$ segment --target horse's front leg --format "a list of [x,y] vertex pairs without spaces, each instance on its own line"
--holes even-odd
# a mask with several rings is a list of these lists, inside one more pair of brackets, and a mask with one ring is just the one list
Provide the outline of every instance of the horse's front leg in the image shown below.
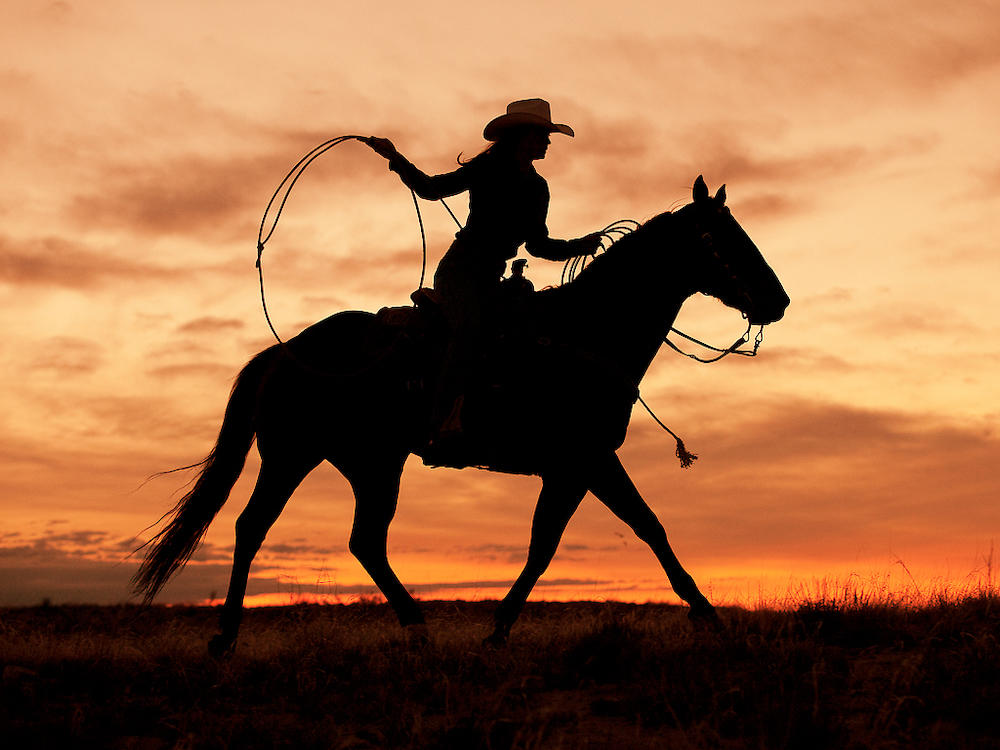
[[527,559],[525,566],[507,595],[498,606],[495,615],[495,626],[493,632],[484,642],[496,646],[506,642],[511,627],[519,615],[531,591],[552,560],[562,535],[570,519],[579,506],[587,490],[586,483],[582,477],[568,471],[546,473],[534,513]]
[[632,529],[639,538],[650,546],[667,575],[674,592],[690,606],[689,617],[694,620],[701,620],[713,623],[718,619],[714,607],[698,589],[692,577],[684,570],[669,544],[664,528],[642,497],[628,475],[616,454],[612,453],[593,464],[589,488],[597,498]]

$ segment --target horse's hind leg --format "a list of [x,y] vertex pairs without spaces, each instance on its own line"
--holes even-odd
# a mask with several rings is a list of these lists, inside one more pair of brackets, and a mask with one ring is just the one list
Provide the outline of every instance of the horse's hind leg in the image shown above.
[[280,455],[268,455],[262,462],[255,487],[247,505],[235,524],[236,533],[233,566],[227,596],[220,619],[220,633],[211,639],[208,649],[213,656],[221,656],[232,650],[236,641],[243,612],[243,605],[251,564],[267,533],[277,519],[291,495],[305,477],[318,463]]
[[605,460],[595,463],[592,473],[589,488],[597,498],[632,529],[639,538],[650,546],[667,575],[674,592],[690,606],[689,618],[717,622],[716,610],[697,587],[692,577],[684,570],[669,544],[664,528],[637,490],[617,456],[612,453]]
[[357,461],[353,467],[339,466],[352,486],[356,500],[354,523],[348,547],[365,569],[394,610],[402,626],[422,625],[425,621],[421,608],[397,578],[387,559],[387,533],[396,509],[401,475],[406,454],[382,460]]

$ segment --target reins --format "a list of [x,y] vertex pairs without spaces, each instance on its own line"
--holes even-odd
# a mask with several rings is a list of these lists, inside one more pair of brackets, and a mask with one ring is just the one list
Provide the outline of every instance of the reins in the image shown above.
[[[759,328],[751,350],[739,349],[742,345],[749,342],[752,325],[748,323],[747,329],[742,336],[725,350],[706,343],[672,326],[662,340],[674,351],[700,363],[708,364],[717,362],[730,354],[752,357],[756,356],[763,339],[763,324]],[[675,453],[683,468],[688,468],[699,457],[687,450],[682,439],[661,421],[641,396],[637,388],[635,397],[658,425],[676,439]],[[617,240],[642,226],[639,222],[631,219],[619,219],[603,229],[601,248],[605,253]],[[595,256],[582,255],[566,260],[561,277],[561,284],[569,283],[582,271]],[[674,333],[708,350],[718,352],[718,356],[706,359],[684,351],[668,339],[670,333]],[[604,238],[608,238],[608,245],[604,246]]]
[[710,364],[718,361],[730,354],[736,354],[741,356],[752,357],[756,356],[763,339],[763,325],[760,325],[754,340],[753,348],[749,350],[738,348],[749,341],[752,325],[748,323],[746,332],[729,347],[725,349],[718,348],[697,339],[671,326],[670,331],[706,349],[720,353],[717,357],[705,359],[684,351],[670,341],[669,337],[664,337],[664,342],[672,349],[682,355],[701,363]]

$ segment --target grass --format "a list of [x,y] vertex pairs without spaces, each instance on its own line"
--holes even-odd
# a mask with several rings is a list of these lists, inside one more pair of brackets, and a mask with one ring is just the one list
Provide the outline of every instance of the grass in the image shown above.
[[3,672],[0,717],[5,747],[212,748],[539,748],[940,748],[1000,748],[1000,596],[992,589],[911,605],[891,598],[835,594],[784,608],[723,609],[720,631],[698,632],[688,624],[685,610],[671,605],[607,603],[530,603],[505,649],[493,650],[480,644],[490,625],[493,603],[426,602],[431,638],[425,645],[409,643],[386,604],[306,605],[248,610],[236,655],[223,663],[208,660],[204,645],[215,629],[216,608],[57,606],[0,610],[0,666]]

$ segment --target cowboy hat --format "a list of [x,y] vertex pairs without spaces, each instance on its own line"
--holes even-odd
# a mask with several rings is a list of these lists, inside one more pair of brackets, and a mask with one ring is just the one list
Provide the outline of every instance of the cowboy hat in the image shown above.
[[526,125],[538,126],[547,129],[549,133],[559,132],[574,137],[574,131],[569,125],[552,123],[550,105],[546,100],[536,98],[511,102],[508,106],[505,114],[493,119],[485,126],[483,134],[486,140],[497,141],[503,131],[513,126]]

